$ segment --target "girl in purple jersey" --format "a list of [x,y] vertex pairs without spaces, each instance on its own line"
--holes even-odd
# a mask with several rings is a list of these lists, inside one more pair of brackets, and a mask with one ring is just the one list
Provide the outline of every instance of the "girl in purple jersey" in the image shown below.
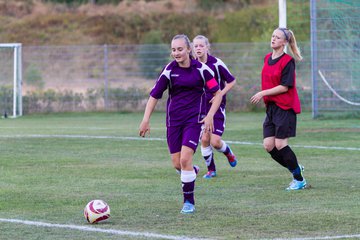
[[[213,148],[219,152],[223,153],[226,156],[231,167],[235,167],[237,163],[237,159],[230,147],[222,138],[225,128],[226,114],[225,116],[226,94],[236,83],[235,77],[231,74],[226,65],[218,58],[214,57],[209,54],[210,46],[209,40],[205,36],[199,35],[193,39],[193,47],[196,58],[201,62],[204,63],[213,70],[215,74],[215,78],[220,86],[223,97],[220,107],[214,117],[214,130],[211,132],[206,132],[202,134],[201,143],[201,152],[207,166],[208,172],[203,177],[207,179],[210,179],[216,176],[216,167],[214,159]],[[211,93],[208,93],[206,101],[207,105],[207,110],[209,110],[212,105],[213,97]]]
[[[145,137],[146,133],[150,131],[150,117],[158,101],[162,96],[164,91],[168,90],[169,95],[167,103],[166,119],[167,133],[167,141],[173,165],[180,172],[184,201],[181,213],[193,213],[195,209],[194,190],[195,186],[196,174],[193,164],[193,156],[196,150],[199,140],[202,123],[207,131],[213,131],[213,118],[221,102],[222,95],[218,85],[214,77],[214,73],[210,68],[191,57],[191,45],[187,35],[177,35],[172,39],[171,46],[171,55],[175,60],[165,66],[154,86],[150,93],[150,96],[145,109],[144,116],[139,128],[139,135]],[[214,95],[213,106],[206,115],[205,102],[205,88]]]
[[296,42],[294,34],[290,29],[284,28],[276,28],[272,34],[271,43],[272,53],[266,54],[262,71],[262,91],[258,92],[250,98],[251,103],[256,104],[263,98],[266,108],[266,116],[263,125],[263,145],[266,151],[270,154],[273,159],[292,173],[293,179],[285,190],[297,190],[305,188],[307,183],[302,174],[303,166],[299,165],[295,154],[288,144],[288,138],[296,136],[296,124],[297,116],[301,111],[300,101],[296,89],[296,84],[295,63],[294,58],[284,52],[285,46],[289,44],[291,52],[298,61],[302,60],[301,54]]

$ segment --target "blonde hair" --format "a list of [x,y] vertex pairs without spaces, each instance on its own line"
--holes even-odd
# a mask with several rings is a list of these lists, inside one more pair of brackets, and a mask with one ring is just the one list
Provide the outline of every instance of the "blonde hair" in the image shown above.
[[210,43],[208,38],[203,35],[196,35],[198,36],[194,37],[193,41],[197,39],[202,40],[204,40],[206,46],[207,46],[209,54],[210,52]]
[[288,43],[290,47],[290,50],[292,54],[296,60],[301,61],[303,58],[301,54],[301,52],[297,44],[295,36],[292,30],[285,28],[277,28],[280,30],[284,33],[285,38]]
[[190,51],[190,58],[194,59],[194,55],[193,53],[192,46],[191,42],[187,36],[188,35],[182,34],[177,34],[179,35],[175,35],[172,40],[172,41],[178,39],[184,39],[185,43],[187,47]]
[[[196,35],[198,36],[194,37],[193,42],[194,45],[194,41],[197,40],[195,39],[202,40],[206,43],[205,44],[208,49],[207,48],[207,53],[210,54],[210,43],[208,38],[203,35]],[[196,55],[194,51],[194,47],[192,50],[192,54],[196,57]],[[195,59],[199,60],[198,58]]]

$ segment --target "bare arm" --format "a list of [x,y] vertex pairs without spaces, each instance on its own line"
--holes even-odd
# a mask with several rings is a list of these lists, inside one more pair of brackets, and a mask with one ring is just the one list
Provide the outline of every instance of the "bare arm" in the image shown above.
[[265,90],[258,92],[250,98],[250,102],[254,104],[260,103],[259,102],[264,96],[268,96],[277,95],[288,91],[288,87],[287,86],[279,85],[275,87],[270,89]]
[[226,83],[224,89],[222,89],[222,94],[225,95],[226,95],[229,90],[231,90],[236,83],[236,80],[233,81],[229,83]]
[[158,101],[158,99],[156,99],[150,96],[146,105],[146,106],[142,122],[140,123],[139,130],[139,134],[141,137],[145,137],[146,133],[149,132],[150,134],[150,119],[152,112],[153,112]]
[[[223,87],[225,88],[221,90],[221,92],[223,96],[226,95],[229,90],[236,84],[236,80],[233,81],[229,83],[226,83],[225,87]],[[208,102],[212,103],[214,99],[214,97]]]

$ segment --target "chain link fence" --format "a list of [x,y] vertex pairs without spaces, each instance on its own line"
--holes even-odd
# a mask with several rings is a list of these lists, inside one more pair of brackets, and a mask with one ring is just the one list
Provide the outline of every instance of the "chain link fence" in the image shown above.
[[360,1],[354,0],[319,0],[317,1],[311,0],[311,23],[312,35],[311,45],[313,52],[313,64],[312,75],[313,81],[313,116],[315,117],[327,114],[329,112],[360,112],[360,106],[360,16]]
[[[143,111],[150,91],[155,82],[160,71],[170,60],[170,45],[95,45],[89,46],[80,45],[76,46],[22,46],[22,68],[23,82],[22,86],[23,104],[23,113],[79,111]],[[298,26],[293,30],[296,36],[301,36],[302,41],[298,41],[304,60],[297,64],[297,84],[303,110],[312,112],[315,117],[330,112],[360,112],[360,74],[359,69],[360,30],[360,0],[292,0],[287,2],[288,27]],[[264,106],[262,105],[254,106],[249,103],[249,98],[260,89],[261,82],[260,75],[264,55],[270,51],[270,35],[268,41],[260,43],[221,43],[212,44],[212,54],[223,60],[237,79],[237,84],[228,94],[227,111],[251,111]],[[13,68],[11,50],[0,48],[0,112],[10,112],[12,108],[12,84]],[[157,106],[157,110],[165,110],[165,98]]]
[[[23,99],[23,114],[43,112],[92,111],[143,111],[150,91],[163,67],[171,60],[169,45],[93,45],[91,46],[23,46],[22,53],[23,83],[22,87]],[[260,74],[263,62],[263,58],[267,52],[271,51],[269,43],[227,43],[227,44],[212,44],[212,54],[222,59],[228,66],[237,79],[237,84],[228,96],[228,111],[248,111],[257,108],[249,103],[250,96],[260,89]],[[11,54],[7,51],[0,50],[2,62],[0,82],[2,108],[10,108],[12,83],[12,77]],[[305,61],[298,64],[298,84],[303,103],[304,109],[310,109],[311,98],[309,90],[311,85],[309,72],[310,70],[309,53],[305,52]],[[164,110],[165,99],[158,104],[158,110]],[[309,49],[307,46],[302,49]]]

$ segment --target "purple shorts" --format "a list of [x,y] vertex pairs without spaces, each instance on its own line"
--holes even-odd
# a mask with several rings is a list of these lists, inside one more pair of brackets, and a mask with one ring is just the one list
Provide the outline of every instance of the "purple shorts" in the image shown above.
[[201,131],[201,123],[198,124],[194,123],[196,124],[183,125],[177,126],[167,127],[167,141],[169,150],[171,154],[175,153],[180,152],[183,145],[188,147],[192,149],[195,152],[198,145]]
[[223,135],[225,128],[225,119],[223,118],[214,118],[213,123],[214,121],[214,129],[212,133],[213,134],[217,135],[221,137]]

